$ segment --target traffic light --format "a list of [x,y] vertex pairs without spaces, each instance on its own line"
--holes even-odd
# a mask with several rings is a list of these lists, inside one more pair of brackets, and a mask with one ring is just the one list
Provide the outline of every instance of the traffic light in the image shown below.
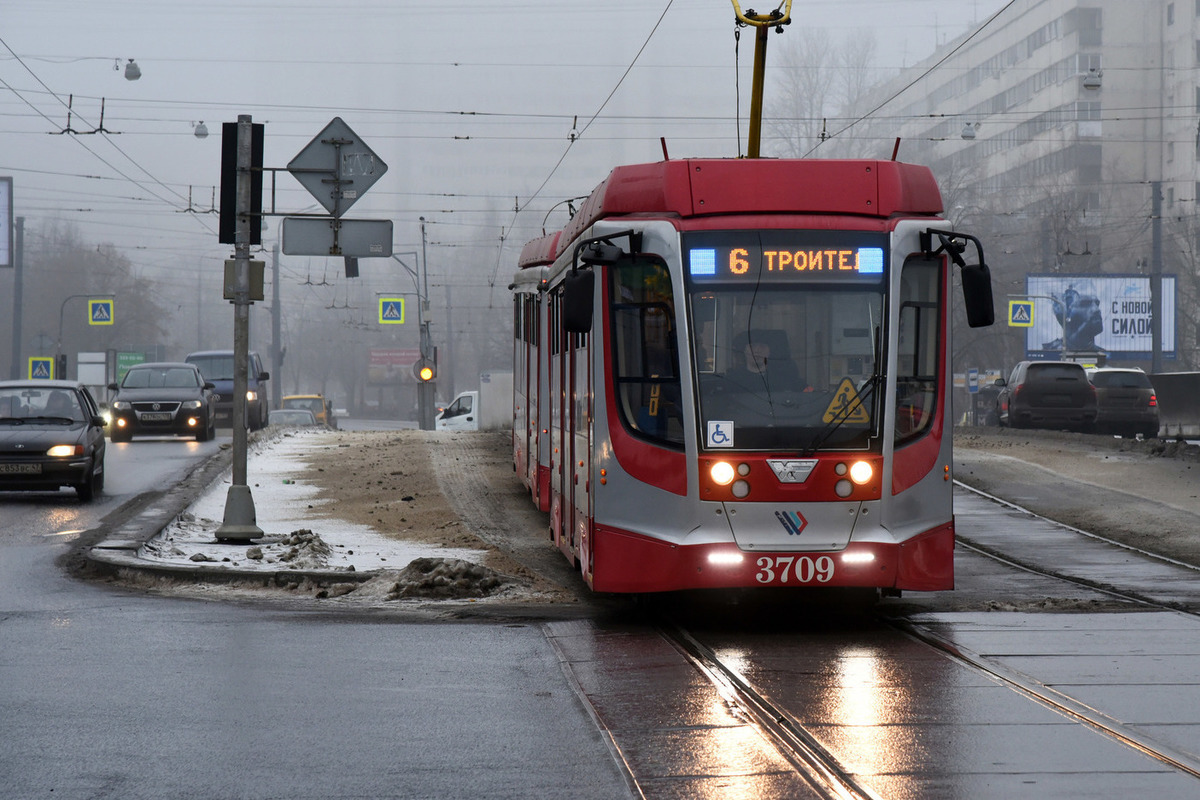
[[222,124],[222,147],[220,199],[218,242],[228,244],[236,244],[237,217],[239,212],[250,215],[249,236],[251,245],[261,244],[264,143],[264,124],[251,124],[250,136],[251,182],[250,209],[239,209],[237,185],[238,169],[238,122],[227,122]]
[[414,364],[413,373],[417,380],[421,383],[426,383],[436,379],[436,361],[432,359],[421,358]]

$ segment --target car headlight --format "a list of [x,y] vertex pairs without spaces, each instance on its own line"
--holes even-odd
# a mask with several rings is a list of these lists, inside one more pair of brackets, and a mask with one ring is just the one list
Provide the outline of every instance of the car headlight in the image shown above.
[[82,455],[83,449],[81,445],[70,445],[63,444],[53,446],[47,450],[47,455],[51,457],[63,457],[77,455]]
[[257,392],[253,390],[248,390],[246,394],[246,398],[247,402],[253,402],[257,400]]
[[196,410],[201,408],[202,404],[200,400],[193,400],[182,403],[181,408],[185,410]]
[[112,409],[120,411],[126,411],[131,409],[131,405],[129,401],[115,400],[112,404]]

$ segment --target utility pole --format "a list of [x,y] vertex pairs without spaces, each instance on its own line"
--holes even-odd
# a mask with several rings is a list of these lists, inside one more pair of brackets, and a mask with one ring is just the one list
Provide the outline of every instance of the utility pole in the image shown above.
[[21,378],[21,336],[23,320],[22,312],[23,294],[23,265],[24,243],[24,217],[15,217],[15,239],[13,256],[14,274],[13,307],[13,327],[11,349],[10,379],[16,380]]
[[1151,184],[1152,190],[1152,244],[1150,288],[1151,292],[1151,315],[1152,355],[1151,374],[1162,373],[1162,231],[1162,211],[1161,182],[1154,180]]
[[280,265],[280,244],[277,236],[272,251],[272,295],[271,318],[272,327],[271,370],[271,408],[279,408],[281,403],[282,364],[283,354],[281,347],[281,312]]

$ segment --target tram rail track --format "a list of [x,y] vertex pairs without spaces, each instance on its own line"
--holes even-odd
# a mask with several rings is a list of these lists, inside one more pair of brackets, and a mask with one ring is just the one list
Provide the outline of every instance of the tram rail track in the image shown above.
[[[824,798],[878,798],[876,791],[850,772],[845,765],[794,717],[694,635],[674,622],[662,625],[662,634],[725,696],[730,704],[750,719]],[[959,664],[1134,751],[1193,778],[1200,779],[1200,758],[1143,734],[1139,729],[1027,674],[958,644],[927,626],[905,620],[878,616],[877,621],[932,649]],[[959,546],[996,563],[1087,590],[1146,609],[1200,618],[1200,609],[1158,599],[1136,590],[1071,575],[1068,568],[1048,568],[1021,560],[960,535]],[[1096,541],[1171,566],[1200,572],[1199,567],[1068,526],[960,483],[961,487],[1007,508],[1062,527]]]
[[774,743],[783,757],[795,766],[820,796],[834,800],[880,800],[880,795],[858,780],[800,723],[756,689],[736,670],[722,661],[717,654],[681,627],[671,625],[661,628],[662,634],[703,674],[708,677],[729,704],[755,723],[761,732]]

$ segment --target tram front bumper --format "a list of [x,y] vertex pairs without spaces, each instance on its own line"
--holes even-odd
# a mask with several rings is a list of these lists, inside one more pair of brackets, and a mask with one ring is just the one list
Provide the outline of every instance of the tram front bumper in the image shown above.
[[747,552],[730,543],[681,545],[639,534],[600,525],[595,526],[592,589],[598,592],[637,593],[705,589],[769,587],[812,588],[847,587],[926,591],[953,589],[954,526],[952,521],[898,543],[852,542],[843,550],[822,552]]

